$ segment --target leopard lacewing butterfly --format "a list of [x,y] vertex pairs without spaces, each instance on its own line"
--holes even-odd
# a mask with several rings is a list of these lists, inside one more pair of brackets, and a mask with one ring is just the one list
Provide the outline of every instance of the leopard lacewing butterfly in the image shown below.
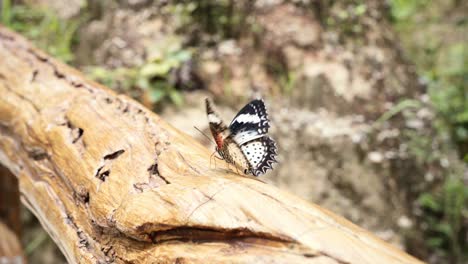
[[273,169],[272,165],[276,163],[277,149],[275,141],[267,135],[269,127],[269,121],[264,102],[260,99],[255,99],[242,108],[229,125],[229,127],[225,125],[221,119],[215,112],[209,100],[206,98],[206,108],[210,129],[217,145],[216,150],[224,160],[242,170],[246,174],[252,173],[255,177],[263,174],[269,169]]

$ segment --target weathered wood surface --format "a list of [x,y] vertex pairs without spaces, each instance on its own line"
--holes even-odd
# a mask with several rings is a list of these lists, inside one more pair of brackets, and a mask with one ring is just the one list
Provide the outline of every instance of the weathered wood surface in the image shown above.
[[33,47],[20,36],[0,26],[0,162],[11,170],[19,179],[22,201],[37,217],[71,263],[121,262],[144,263],[394,263],[420,263],[416,259],[384,242],[368,232],[326,210],[262,182],[239,176],[222,168],[210,168],[209,162],[211,151],[132,100],[86,79],[77,71],[51,58]]

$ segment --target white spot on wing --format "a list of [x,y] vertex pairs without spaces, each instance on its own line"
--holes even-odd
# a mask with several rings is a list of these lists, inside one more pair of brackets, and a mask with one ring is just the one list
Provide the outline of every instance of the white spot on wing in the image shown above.
[[246,114],[242,114],[238,116],[233,121],[233,122],[248,123],[256,123],[260,122],[260,117],[257,115]]
[[237,144],[242,145],[247,142],[258,138],[264,136],[260,133],[256,133],[258,132],[254,130],[250,130],[248,131],[244,131],[240,132],[233,137],[234,140]]
[[212,123],[220,123],[221,121],[219,117],[218,117],[214,114],[208,114],[208,121]]
[[251,165],[253,169],[256,169],[259,165],[264,159],[267,153],[267,150],[265,146],[259,142],[257,141],[253,141],[255,142],[250,142],[246,144],[241,146],[242,151]]

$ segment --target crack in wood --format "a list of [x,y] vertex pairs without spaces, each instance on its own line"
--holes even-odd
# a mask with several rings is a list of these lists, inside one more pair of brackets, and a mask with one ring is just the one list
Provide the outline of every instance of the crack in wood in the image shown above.
[[34,82],[35,81],[37,76],[38,76],[39,71],[36,69],[35,69],[32,74],[32,76],[30,82]]
[[26,150],[28,154],[28,157],[32,158],[33,160],[38,161],[46,159],[50,158],[49,157],[48,153],[43,149],[38,147],[33,147],[32,149]]
[[126,151],[123,149],[121,149],[106,155],[103,158],[103,165],[100,166],[97,170],[95,174],[95,177],[104,182],[105,182],[107,177],[110,175],[111,171],[110,167],[105,169],[106,165],[107,167],[111,162],[112,160],[116,159]]
[[335,261],[340,264],[351,264],[351,262],[343,260],[335,256],[333,256],[327,253],[322,251],[318,251],[320,255],[325,256],[334,260]]
[[86,145],[82,138],[84,133],[83,129],[79,127],[77,127],[69,120],[67,116],[63,116],[63,123],[58,124],[61,126],[66,126],[69,130],[69,132],[72,144],[74,144],[80,153],[81,154],[83,154],[86,148]]
[[177,150],[178,155],[187,166],[193,170],[196,174],[200,175],[200,172],[188,162],[186,160],[182,154],[178,151]]
[[152,242],[152,243],[157,244],[172,241],[204,243],[202,242],[229,242],[233,240],[258,239],[271,241],[275,242],[290,243],[294,244],[292,240],[286,237],[275,236],[271,234],[262,232],[255,232],[247,228],[217,229],[209,227],[185,226],[178,226],[170,229],[150,232],[148,235]]
[[228,185],[232,184],[232,182],[220,186],[222,187],[211,195],[208,195],[201,191],[200,191],[207,199],[207,200],[201,203],[190,213],[185,221],[186,224],[188,224],[191,217],[197,210],[209,202],[214,200],[214,197],[222,191],[225,190]]
[[73,197],[77,202],[85,204],[89,204],[90,198],[90,194],[88,190],[82,185],[78,185],[76,189],[76,190],[73,191]]
[[157,162],[153,164],[147,169],[150,174],[156,176],[160,178],[167,184],[171,184],[171,182],[165,178],[165,177],[161,175],[158,169],[158,164]]
[[[86,86],[82,83],[78,83],[74,81],[69,79],[65,74],[58,70],[58,67],[51,61],[46,57],[40,55],[36,52],[30,48],[26,49],[26,51],[32,55],[41,62],[45,63],[52,67],[53,73],[58,79],[62,79],[64,80],[72,86],[76,88],[86,88],[87,92],[94,93],[94,90],[91,88]],[[37,69],[34,71],[38,71]]]
[[[77,236],[77,240],[79,244],[78,248],[83,249],[89,252],[93,252],[93,245],[91,244],[91,240],[94,245],[96,241],[89,237],[88,237],[86,232],[78,226],[74,220],[73,216],[69,213],[65,206],[63,202],[57,194],[51,187],[48,182],[44,181],[47,193],[50,198],[54,200],[53,204],[55,205],[54,207],[60,212],[64,219],[64,223],[72,228]],[[28,208],[35,212],[35,215],[38,215],[38,212],[36,208],[33,203],[28,200],[28,196],[22,194],[21,198],[25,201],[28,206]],[[99,255],[93,254],[93,257],[100,257]]]
[[106,178],[110,175],[110,169],[104,170],[102,173],[101,171],[104,167],[106,165],[104,165],[99,168],[98,169],[95,175],[95,177],[104,182],[105,182]]
[[115,159],[117,158],[125,152],[125,150],[123,149],[119,149],[121,150],[118,150],[112,153],[108,154],[104,156],[104,160],[110,160]]
[[72,216],[67,213],[66,214],[66,223],[72,227],[75,231],[79,239],[79,243],[81,244],[85,244],[86,245],[85,248],[88,249],[89,249],[89,242],[88,242],[86,237],[82,230],[81,230],[75,222]]
[[85,131],[81,128],[77,128],[77,134],[73,140],[72,141],[73,144],[77,143],[78,140],[80,140],[84,132]]

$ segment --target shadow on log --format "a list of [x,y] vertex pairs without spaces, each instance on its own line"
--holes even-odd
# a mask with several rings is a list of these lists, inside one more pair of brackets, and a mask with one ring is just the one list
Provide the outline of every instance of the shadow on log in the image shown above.
[[156,115],[131,99],[85,79],[81,73],[49,57],[19,36],[0,26],[0,157],[0,161],[18,178],[22,201],[37,217],[64,254],[70,263],[325,263],[420,263],[416,259],[380,240],[368,232],[321,208],[274,187],[249,178],[241,177],[228,170],[209,168],[210,151],[190,137],[175,129]]

